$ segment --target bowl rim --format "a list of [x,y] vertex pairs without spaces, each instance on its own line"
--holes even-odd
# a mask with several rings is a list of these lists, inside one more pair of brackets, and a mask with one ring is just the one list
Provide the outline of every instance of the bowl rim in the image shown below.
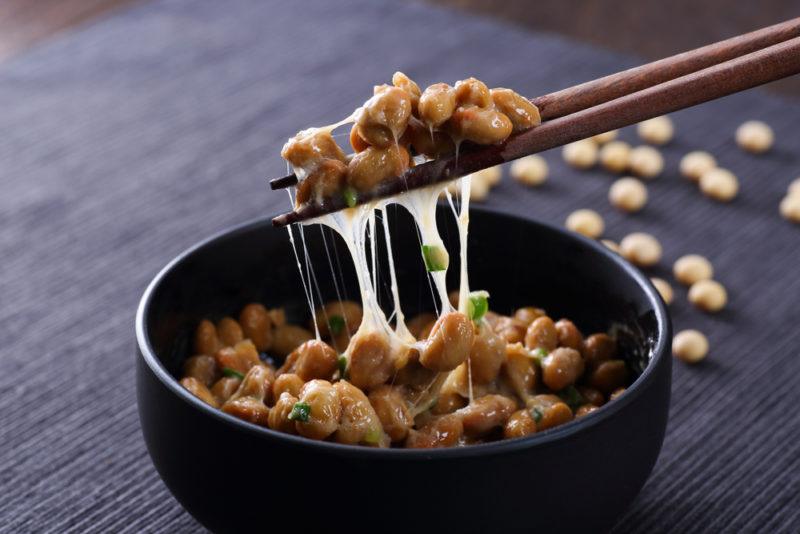
[[504,454],[534,447],[545,446],[596,426],[636,400],[654,379],[654,375],[662,360],[671,356],[669,350],[672,325],[662,298],[647,276],[621,256],[597,241],[546,222],[484,206],[470,206],[471,211],[538,226],[545,231],[555,232],[574,240],[611,260],[636,282],[653,306],[656,318],[656,341],[648,364],[641,374],[620,397],[585,416],[554,428],[528,436],[460,447],[433,449],[377,448],[314,440],[295,435],[283,433],[236,418],[206,404],[183,387],[166,369],[155,354],[146,326],[146,322],[152,298],[159,286],[171,271],[199,250],[216,242],[269,224],[273,216],[261,216],[224,229],[198,242],[180,253],[163,267],[148,284],[141,298],[136,312],[135,329],[139,356],[158,380],[177,397],[203,413],[237,429],[268,439],[282,440],[289,444],[333,455],[368,457],[379,459],[449,459]]

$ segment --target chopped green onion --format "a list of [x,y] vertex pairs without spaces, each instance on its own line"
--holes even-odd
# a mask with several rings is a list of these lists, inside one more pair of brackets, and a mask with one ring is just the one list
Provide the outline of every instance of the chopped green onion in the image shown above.
[[449,262],[449,256],[447,252],[443,247],[436,245],[422,245],[422,251],[425,264],[427,271],[430,272],[443,271],[447,269]]
[[534,407],[531,411],[531,414],[535,422],[538,423],[542,420],[544,414],[542,410],[538,407]]
[[328,319],[328,324],[330,332],[334,335],[339,335],[345,327],[345,321],[343,317],[339,315],[333,315]]
[[344,199],[347,206],[353,208],[357,203],[357,192],[354,188],[350,187],[346,187],[343,192]]
[[531,355],[541,367],[543,362],[543,361],[548,355],[548,351],[540,347],[538,347],[532,351]]
[[244,379],[245,375],[236,370],[231,368],[226,367],[222,369],[222,374],[226,377],[237,378],[241,380]]
[[294,405],[288,417],[289,420],[293,421],[308,422],[311,411],[311,407],[308,403],[302,402],[298,402],[294,404]]
[[474,291],[469,294],[468,305],[468,315],[470,319],[476,322],[481,320],[488,310],[488,303],[489,293],[485,291]]
[[439,400],[438,396],[433,396],[435,397],[432,397],[429,403],[425,409],[423,411],[431,410],[432,409],[438,404],[438,400]]
[[585,400],[578,390],[572,385],[559,392],[558,396],[574,411],[581,405],[585,404]]
[[375,444],[379,443],[382,437],[383,431],[378,427],[371,427],[367,432],[364,437],[364,442],[371,444]]
[[340,355],[337,360],[338,369],[340,374],[340,378],[345,378],[348,361],[346,356]]

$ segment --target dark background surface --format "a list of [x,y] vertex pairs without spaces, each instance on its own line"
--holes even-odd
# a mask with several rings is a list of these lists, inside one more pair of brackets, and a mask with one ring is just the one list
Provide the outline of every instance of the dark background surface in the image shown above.
[[[573,42],[423,5],[371,1],[271,3],[244,0],[222,3],[176,0],[139,5],[52,40],[0,65],[0,258],[0,334],[3,371],[0,375],[0,530],[8,532],[174,532],[200,529],[166,491],[149,462],[137,422],[133,369],[133,318],[137,301],[150,278],[173,256],[197,241],[232,224],[287,208],[285,196],[268,192],[264,178],[284,170],[277,153],[284,139],[303,126],[332,122],[365,100],[372,84],[388,79],[399,68],[423,84],[475,75],[493,86],[509,86],[532,96],[637,64],[639,60]],[[800,105],[752,91],[674,115],[677,137],[665,150],[666,173],[650,184],[651,202],[640,215],[627,216],[611,211],[605,198],[612,177],[599,171],[580,173],[565,167],[557,150],[544,154],[551,166],[550,182],[538,190],[524,189],[506,178],[487,204],[559,224],[571,210],[590,206],[606,215],[607,237],[617,240],[632,230],[650,231],[662,240],[666,257],[653,273],[666,276],[673,259],[693,251],[710,257],[730,295],[729,308],[717,316],[704,316],[685,305],[685,290],[677,287],[672,313],[676,328],[698,327],[708,333],[713,350],[706,363],[693,367],[675,364],[671,418],[664,449],[650,481],[619,526],[618,531],[795,531],[800,517],[800,421],[797,417],[800,334],[799,229],[780,218],[777,207],[788,183],[800,174]],[[730,206],[710,202],[676,174],[679,156],[697,147],[709,150],[741,177],[741,195]],[[735,126],[750,117],[768,121],[777,131],[776,149],[761,158],[741,153],[731,140]]]
[[[766,26],[800,15],[800,4],[795,0],[760,0],[756,3],[735,0],[672,0],[668,2],[629,0],[422,0],[432,3],[500,19],[522,28],[550,31],[622,52],[633,53],[646,58],[657,59]],[[109,14],[134,2],[143,3],[148,0],[4,0],[0,9],[0,61],[18,54],[42,40],[47,40],[72,27]],[[770,84],[767,89],[794,98],[800,97],[800,80],[792,79]]]

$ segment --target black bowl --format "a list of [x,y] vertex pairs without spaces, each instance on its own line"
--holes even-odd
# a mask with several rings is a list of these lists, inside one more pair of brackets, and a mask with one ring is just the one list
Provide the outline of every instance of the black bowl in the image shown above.
[[[286,231],[274,229],[266,218],[217,235],[180,255],[157,275],[144,294],[135,320],[138,343],[137,385],[139,412],[145,441],[158,472],[181,504],[199,521],[215,532],[266,531],[289,523],[301,531],[324,528],[377,532],[390,530],[423,531],[447,528],[453,532],[564,531],[594,532],[609,529],[641,489],[659,454],[667,422],[671,375],[671,324],[659,295],[641,272],[601,245],[558,228],[488,210],[473,209],[470,216],[470,287],[490,290],[492,309],[506,313],[520,305],[544,306],[553,317],[570,317],[584,333],[617,328],[629,367],[638,377],[621,397],[579,420],[529,437],[452,449],[427,450],[375,449],[308,440],[252,425],[210,408],[183,389],[176,380],[193,328],[201,318],[235,314],[246,302],[261,301],[270,306],[284,305],[296,321],[309,316]],[[409,258],[395,262],[405,310],[411,313],[433,305],[421,261],[416,233],[407,215],[397,213],[392,219],[395,258]],[[306,227],[305,235],[323,297],[334,298],[335,289],[318,227]],[[457,250],[457,235],[451,214],[440,209],[440,227],[450,250]],[[351,261],[339,250],[346,293],[354,297]],[[451,273],[457,270],[457,261],[451,261]]]

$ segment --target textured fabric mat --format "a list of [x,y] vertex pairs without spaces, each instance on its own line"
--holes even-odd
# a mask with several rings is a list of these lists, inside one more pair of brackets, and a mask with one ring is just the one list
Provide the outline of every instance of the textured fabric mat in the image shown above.
[[[147,281],[174,255],[199,240],[230,225],[287,208],[286,196],[268,192],[264,178],[285,170],[278,156],[282,141],[300,127],[331,122],[369,97],[369,88],[401,69],[423,84],[475,75],[493,86],[509,86],[529,95],[541,94],[635,64],[636,60],[542,34],[531,34],[493,22],[421,5],[383,1],[221,2],[178,0],[147,3],[64,35],[0,67],[0,365],[0,530],[6,532],[178,532],[202,529],[172,498],[151,465],[140,432],[134,395],[134,310]],[[713,351],[706,363],[690,368],[676,361],[670,424],[663,450],[649,482],[617,528],[621,532],[796,532],[800,521],[800,420],[797,415],[800,353],[800,228],[781,219],[777,207],[788,183],[800,174],[800,105],[752,91],[675,115],[677,139],[665,149],[666,173],[649,184],[651,201],[641,215],[625,216],[611,210],[605,197],[613,177],[600,171],[576,172],[562,164],[558,150],[546,154],[552,179],[539,190],[524,189],[506,178],[487,203],[560,224],[573,208],[592,207],[606,215],[608,237],[618,240],[629,231],[649,231],[661,238],[666,255],[655,273],[668,278],[672,260],[691,251],[709,256],[730,293],[729,308],[715,316],[702,315],[686,305],[686,291],[676,285],[675,328],[698,327],[708,333]],[[708,201],[676,173],[679,156],[696,147],[709,150],[741,177],[741,195],[729,206]],[[749,118],[765,119],[777,132],[773,153],[758,158],[738,151],[731,137],[736,125]]]

